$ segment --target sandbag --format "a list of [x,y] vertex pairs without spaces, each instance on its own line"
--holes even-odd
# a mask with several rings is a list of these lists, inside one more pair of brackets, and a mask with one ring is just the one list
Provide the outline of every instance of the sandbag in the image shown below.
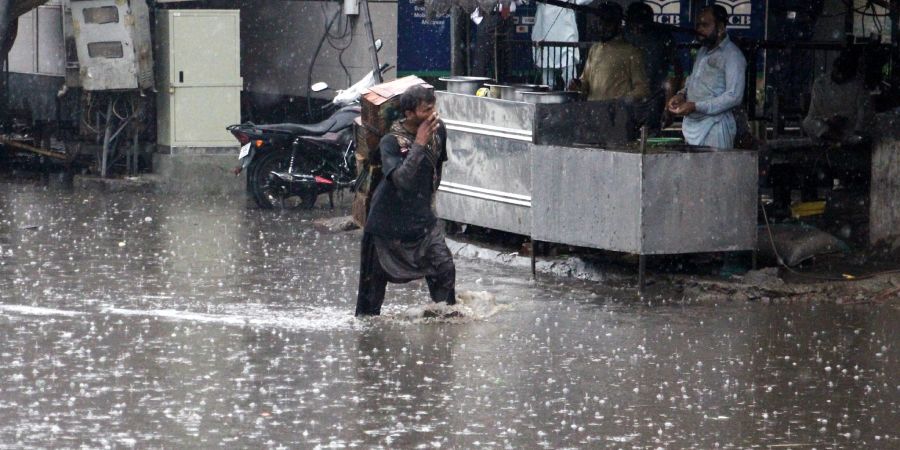
[[808,225],[802,224],[773,224],[771,228],[771,234],[774,239],[777,257],[773,248],[769,230],[765,225],[758,227],[757,247],[759,256],[764,261],[777,262],[779,256],[784,264],[792,267],[818,255],[840,252],[845,252],[849,250],[848,246],[842,241],[830,234]]

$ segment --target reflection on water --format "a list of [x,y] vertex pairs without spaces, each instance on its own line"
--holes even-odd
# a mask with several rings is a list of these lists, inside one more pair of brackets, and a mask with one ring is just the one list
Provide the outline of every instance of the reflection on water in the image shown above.
[[266,213],[217,199],[192,200],[151,195],[73,192],[9,182],[0,185],[0,443],[17,447],[77,446],[154,447],[283,447],[606,448],[699,448],[769,446],[804,448],[897,448],[900,387],[897,343],[898,310],[889,305],[875,309],[802,304],[768,305],[723,302],[715,305],[651,307],[631,303],[595,286],[558,280],[530,281],[528,272],[459,259],[459,291],[486,291],[497,298],[480,320],[416,320],[428,298],[423,283],[389,287],[385,318],[361,321],[352,317],[357,275],[358,235],[317,233],[309,221],[330,211],[290,214]]

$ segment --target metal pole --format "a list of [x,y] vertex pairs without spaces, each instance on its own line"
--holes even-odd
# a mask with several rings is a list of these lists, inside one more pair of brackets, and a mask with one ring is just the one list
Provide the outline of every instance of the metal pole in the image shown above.
[[[499,66],[498,43],[498,39],[500,23],[497,23],[493,31],[492,47],[493,53],[493,61],[494,81],[501,84]],[[497,20],[503,20],[502,18]]]
[[100,169],[102,178],[106,178],[107,174],[107,164],[109,151],[109,147],[112,129],[112,117],[113,99],[111,96],[108,100],[106,120],[106,125],[103,143]]
[[13,2],[7,1],[0,1],[0,52],[2,52],[0,64],[0,69],[2,69],[2,75],[0,91],[0,126],[7,127],[8,112],[9,76],[8,55],[11,44],[7,45],[16,36],[10,36],[12,31],[17,28],[18,18],[12,17],[11,10]]
[[136,120],[133,123],[133,142],[128,169],[130,175],[136,175],[138,170],[139,139],[138,124]]
[[891,24],[892,28],[891,32],[892,54],[891,77],[895,80],[900,79],[900,74],[896,73],[900,68],[900,24],[897,23],[900,21],[900,1],[896,0],[892,0],[889,5],[889,16],[891,20]]
[[537,242],[532,238],[531,245],[531,268],[533,279],[537,280],[536,273],[536,262]]
[[[639,254],[638,291],[642,296],[645,282],[646,258],[644,254]],[[642,156],[642,162],[641,166],[643,171],[644,164],[643,163],[643,157],[646,153],[647,148],[648,128],[646,124],[640,127],[640,152]],[[642,178],[645,176],[642,172]]]
[[471,67],[468,46],[470,39],[468,33],[463,31],[463,28],[468,26],[466,18],[464,18],[460,8],[456,6],[452,6],[450,10],[450,49],[451,53],[450,57],[451,75],[467,75],[471,74]]
[[855,3],[851,1],[852,2],[846,2],[846,10],[844,19],[845,33],[845,42],[849,44],[853,35],[854,31],[854,24],[855,14],[854,10],[855,6]]
[[647,125],[642,125],[640,129],[640,152],[642,155],[646,154],[646,150],[648,135],[648,129]]
[[643,253],[639,255],[638,291],[642,294],[645,286],[646,259],[646,257]]
[[381,73],[378,58],[370,12],[369,5],[367,0],[360,0],[361,7],[365,15],[365,20],[364,25],[370,41],[370,48],[373,70],[373,74],[377,84],[384,82]]

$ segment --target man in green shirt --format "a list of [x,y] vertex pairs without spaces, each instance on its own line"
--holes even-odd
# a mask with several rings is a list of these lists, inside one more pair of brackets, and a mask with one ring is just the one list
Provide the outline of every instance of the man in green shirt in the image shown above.
[[617,99],[640,100],[648,96],[649,90],[642,51],[624,41],[621,35],[621,27],[623,16],[622,7],[616,3],[604,2],[598,6],[599,29],[598,34],[599,42],[591,47],[583,72],[578,83],[574,83],[574,87],[585,93],[589,101],[613,100]]

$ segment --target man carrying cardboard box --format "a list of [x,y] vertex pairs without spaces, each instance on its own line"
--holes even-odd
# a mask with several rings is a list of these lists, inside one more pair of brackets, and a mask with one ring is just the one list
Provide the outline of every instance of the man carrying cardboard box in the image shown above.
[[432,90],[423,86],[412,86],[401,95],[397,109],[401,117],[391,126],[390,131],[379,143],[383,179],[375,190],[365,226],[361,249],[360,278],[356,310],[356,316],[380,315],[387,282],[402,283],[425,278],[433,301],[455,304],[455,267],[451,253],[445,242],[443,231],[432,210],[432,197],[440,183],[443,162],[447,160],[446,151],[446,131],[435,110],[435,97]]

